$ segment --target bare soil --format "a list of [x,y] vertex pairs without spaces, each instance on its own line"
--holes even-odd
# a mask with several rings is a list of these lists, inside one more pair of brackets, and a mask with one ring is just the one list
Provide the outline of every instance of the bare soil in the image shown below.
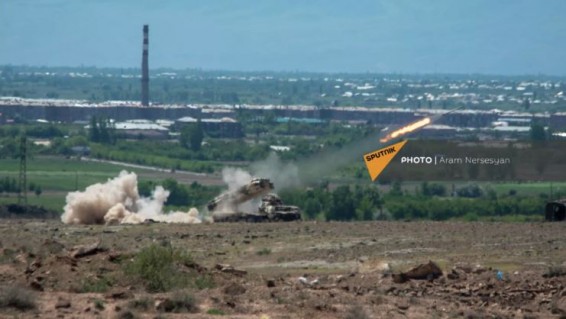
[[[562,318],[566,315],[566,223],[357,222],[353,223],[319,222],[264,223],[258,224],[236,223],[189,225],[152,224],[125,226],[68,226],[57,221],[19,220],[3,219],[0,225],[0,287],[25,287],[37,298],[35,310],[22,311],[11,307],[0,307],[0,317],[83,318],[407,318]],[[187,266],[184,270],[210,279],[203,287],[188,286],[181,291],[194,297],[196,310],[189,313],[169,313],[162,305],[179,291],[148,293],[143,282],[133,281],[124,275],[124,265],[141,249],[152,244],[169,245],[189,252],[196,264]],[[441,277],[430,280],[410,280],[404,283],[395,283],[392,276],[431,261],[435,262],[444,273]],[[100,248],[85,256],[76,256],[76,246],[98,243]],[[84,292],[86,283],[109,282],[102,292]]]

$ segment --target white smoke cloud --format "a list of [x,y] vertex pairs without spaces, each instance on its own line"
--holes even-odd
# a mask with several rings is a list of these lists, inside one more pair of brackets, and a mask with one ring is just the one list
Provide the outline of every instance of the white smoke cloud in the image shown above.
[[276,190],[280,190],[288,188],[297,187],[301,184],[298,167],[293,162],[285,163],[278,157],[276,153],[271,153],[267,159],[253,163],[250,168],[254,176],[264,178],[270,179],[273,183]]
[[[222,178],[224,182],[228,187],[227,193],[237,191],[241,187],[249,183],[254,177],[248,172],[240,168],[226,167],[222,171]],[[219,206],[214,211],[214,215],[218,215],[231,214],[237,212],[256,213],[260,204],[260,199],[252,199],[252,200],[236,205],[228,201],[221,202]]]
[[230,167],[225,167],[222,171],[222,178],[224,182],[228,187],[228,191],[234,191],[246,184],[253,178],[251,174],[243,169]]
[[163,207],[169,195],[169,191],[160,186],[156,187],[150,198],[144,198],[139,196],[137,185],[137,174],[123,171],[118,176],[103,183],[99,183],[89,186],[82,192],[72,192],[67,195],[63,214],[60,219],[67,224],[137,224],[149,220],[170,223],[201,223],[198,211],[193,207],[187,212],[175,212],[168,214],[163,214]]

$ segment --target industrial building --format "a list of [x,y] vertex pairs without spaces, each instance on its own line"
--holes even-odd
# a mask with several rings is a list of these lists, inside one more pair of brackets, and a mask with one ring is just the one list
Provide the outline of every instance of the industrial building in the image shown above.
[[[201,119],[199,124],[202,125],[203,130],[208,136],[220,138],[239,138],[244,136],[243,130],[241,124],[237,120],[230,118],[227,117],[219,119]],[[197,118],[189,117],[184,117],[175,121],[175,125],[180,129],[186,125],[196,125],[199,121]]]

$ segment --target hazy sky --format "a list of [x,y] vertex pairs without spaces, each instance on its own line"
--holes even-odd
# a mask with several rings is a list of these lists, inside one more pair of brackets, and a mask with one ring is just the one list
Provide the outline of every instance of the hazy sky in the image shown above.
[[543,74],[566,75],[566,1],[562,0],[338,0],[168,0],[0,0],[0,64],[62,66],[137,67],[141,66],[142,26],[146,23],[150,25],[150,67],[197,68],[205,69],[346,72],[459,73],[516,74]]

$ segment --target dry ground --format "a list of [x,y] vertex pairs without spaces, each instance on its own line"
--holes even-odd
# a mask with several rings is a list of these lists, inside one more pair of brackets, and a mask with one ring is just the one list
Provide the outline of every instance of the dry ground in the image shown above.
[[[254,224],[239,223],[190,225],[151,224],[131,226],[68,226],[55,221],[19,220],[2,220],[0,226],[0,285],[4,290],[19,286],[36,299],[36,309],[23,311],[9,306],[0,307],[0,317],[93,318],[337,318],[558,318],[566,316],[566,223],[368,222],[364,223],[304,222]],[[152,244],[174,247],[190,253],[195,264],[183,264],[181,271],[201,280],[200,284],[191,283],[166,293],[148,293],[144,284],[124,275],[124,265],[136,258],[136,253]],[[400,284],[394,283],[390,274],[404,271],[430,260],[437,262],[445,275],[433,281],[415,280]],[[193,297],[195,308],[183,313],[173,313],[162,304],[180,294]],[[89,256],[72,257],[73,247],[98,242],[102,249]],[[230,265],[234,268],[218,269],[217,264]],[[497,278],[497,270],[503,273],[502,281]]]

